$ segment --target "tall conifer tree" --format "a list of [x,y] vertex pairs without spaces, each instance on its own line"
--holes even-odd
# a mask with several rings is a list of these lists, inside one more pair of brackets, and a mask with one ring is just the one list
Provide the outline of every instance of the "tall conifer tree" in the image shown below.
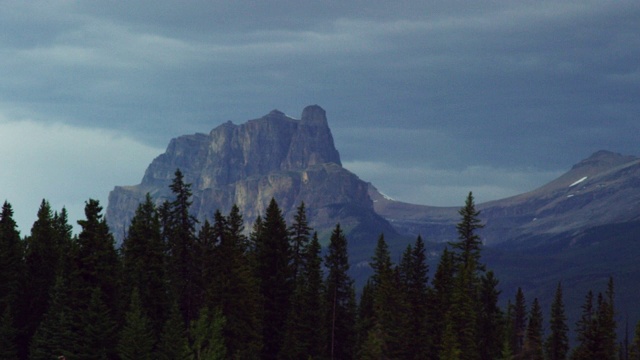
[[260,289],[263,299],[263,325],[263,337],[264,345],[262,353],[262,359],[276,359],[281,348],[284,337],[286,320],[289,310],[289,300],[292,290],[291,281],[289,241],[287,227],[281,211],[276,201],[272,199],[266,211],[264,220],[256,238],[256,256],[257,272],[260,284]]
[[355,303],[355,293],[352,280],[348,273],[349,267],[347,247],[347,240],[339,224],[337,224],[331,235],[328,253],[325,258],[325,266],[328,270],[328,275],[326,281],[326,305],[328,341],[327,356],[332,359],[352,359],[354,355]]
[[569,348],[568,333],[569,329],[566,323],[567,319],[565,314],[562,289],[562,284],[558,283],[553,302],[551,306],[550,325],[550,333],[545,343],[545,351],[548,360],[566,360]]

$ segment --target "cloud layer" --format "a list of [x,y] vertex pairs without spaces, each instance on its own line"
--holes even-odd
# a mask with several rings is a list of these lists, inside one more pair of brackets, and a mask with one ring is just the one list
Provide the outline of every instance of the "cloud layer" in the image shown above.
[[[4,0],[0,19],[0,114],[11,120],[11,128],[3,121],[3,132],[21,132],[37,150],[27,132],[51,129],[78,147],[85,135],[97,144],[102,136],[146,149],[163,149],[173,136],[206,131],[230,119],[237,123],[264,115],[274,108],[295,116],[308,104],[319,104],[325,108],[343,161],[361,170],[360,176],[402,200],[422,199],[439,203],[458,204],[459,191],[477,189],[477,199],[499,197],[535,187],[601,148],[638,156],[640,80],[640,8],[635,1],[540,1],[536,2],[408,1],[399,4],[379,1],[320,2],[178,1],[99,2],[54,0],[28,2]],[[113,183],[91,188],[98,175],[79,170],[82,164],[68,166],[77,188],[86,187],[92,197],[106,197],[105,190],[122,183],[120,178],[109,178]],[[13,152],[12,173],[26,174],[37,169],[47,169],[46,154],[19,148],[31,157]],[[150,159],[148,152],[130,153],[124,169],[139,179]],[[92,171],[121,172],[121,155],[104,148],[103,167]],[[417,172],[415,181],[407,182],[402,175]],[[469,179],[452,185],[452,177]]]

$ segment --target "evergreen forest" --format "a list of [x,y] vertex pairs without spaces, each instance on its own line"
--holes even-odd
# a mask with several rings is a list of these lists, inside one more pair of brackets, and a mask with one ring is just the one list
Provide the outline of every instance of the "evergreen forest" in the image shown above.
[[[218,211],[201,224],[190,213],[192,190],[178,169],[170,187],[174,198],[157,206],[149,194],[138,207],[122,244],[117,248],[98,201],[87,200],[79,234],[73,235],[66,210],[54,211],[46,200],[42,201],[29,236],[20,237],[11,206],[6,200],[0,214],[0,359],[116,359],[129,360],[162,359],[413,359],[441,360],[548,359],[640,359],[640,325],[620,342],[616,335],[614,279],[605,288],[585,294],[579,322],[568,324],[563,301],[563,286],[559,282],[551,309],[542,309],[537,299],[527,299],[521,288],[514,294],[500,294],[497,277],[482,261],[482,243],[477,231],[482,228],[471,192],[459,212],[458,239],[445,247],[434,270],[427,265],[425,243],[420,236],[408,245],[397,263],[393,262],[383,233],[379,237],[369,263],[374,273],[356,295],[354,281],[349,274],[348,239],[337,223],[324,250],[307,220],[305,204],[301,203],[291,224],[287,224],[274,198],[250,229],[244,229],[242,215],[235,205],[226,215]],[[509,296],[507,306],[499,306],[499,296]]]

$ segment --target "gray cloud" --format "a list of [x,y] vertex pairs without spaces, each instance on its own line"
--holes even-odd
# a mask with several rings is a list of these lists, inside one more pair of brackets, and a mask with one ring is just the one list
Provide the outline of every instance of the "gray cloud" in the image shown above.
[[[74,128],[118,134],[153,149],[163,149],[171,138],[185,133],[204,132],[230,119],[237,123],[260,116],[276,108],[297,117],[304,105],[318,104],[324,107],[345,164],[372,164],[391,171],[375,171],[360,165],[361,177],[402,200],[413,199],[412,193],[447,182],[464,172],[469,181],[452,185],[460,189],[473,188],[491,195],[475,194],[478,199],[494,198],[533,187],[601,148],[638,155],[640,80],[640,9],[634,1],[592,1],[492,2],[410,1],[399,4],[380,1],[316,2],[173,1],[165,0],[134,2],[4,1],[0,20],[0,113],[10,122],[29,120],[37,124],[62,124]],[[452,189],[439,191],[442,203],[457,203],[459,194]],[[418,170],[417,180],[409,183],[390,174],[412,174]],[[88,174],[74,178],[90,184],[96,178]],[[112,173],[125,170],[114,162]]]

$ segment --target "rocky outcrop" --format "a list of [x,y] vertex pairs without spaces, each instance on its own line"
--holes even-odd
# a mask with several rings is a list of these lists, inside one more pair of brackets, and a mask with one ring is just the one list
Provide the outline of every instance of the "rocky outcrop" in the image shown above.
[[[346,230],[363,229],[378,232],[394,233],[393,229],[386,220],[376,214],[367,190],[368,185],[346,169],[342,168],[339,154],[335,147],[324,109],[316,105],[305,107],[300,119],[294,119],[277,110],[257,119],[238,125],[228,122],[215,128],[208,134],[198,134],[182,136],[171,140],[166,152],[157,157],[148,167],[140,184],[133,186],[118,186],[110,193],[106,218],[117,239],[122,239],[137,206],[148,192],[159,203],[172,198],[169,187],[177,168],[184,174],[186,182],[192,184],[193,198],[192,212],[199,220],[210,219],[217,209],[227,214],[233,204],[238,205],[245,219],[245,226],[248,230],[257,216],[263,213],[271,198],[275,198],[287,219],[291,220],[297,206],[303,201],[307,206],[310,224],[321,233],[326,233],[339,222]],[[358,236],[364,236],[362,231],[357,231]]]

